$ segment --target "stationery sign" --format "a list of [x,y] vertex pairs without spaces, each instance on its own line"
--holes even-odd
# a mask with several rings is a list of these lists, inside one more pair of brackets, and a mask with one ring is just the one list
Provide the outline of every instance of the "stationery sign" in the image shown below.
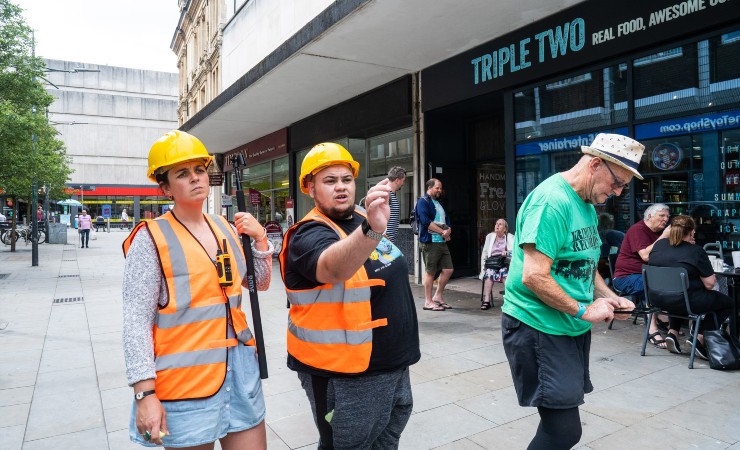
[[737,24],[740,19],[740,7],[737,0],[624,0],[611,2],[599,1],[586,1],[467,51],[422,71],[422,93],[424,112],[446,105],[572,70],[580,66],[679,39],[704,31],[716,30],[725,25]]

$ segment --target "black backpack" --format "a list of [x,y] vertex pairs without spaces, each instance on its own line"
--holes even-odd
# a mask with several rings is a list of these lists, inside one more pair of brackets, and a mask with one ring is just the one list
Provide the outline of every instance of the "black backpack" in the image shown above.
[[414,235],[419,235],[419,230],[420,226],[417,218],[416,211],[415,207],[411,210],[409,222],[412,231]]
[[[418,218],[418,215],[416,209],[416,203],[410,213],[409,224],[414,235],[419,235],[420,225]],[[425,197],[420,197],[423,198]]]

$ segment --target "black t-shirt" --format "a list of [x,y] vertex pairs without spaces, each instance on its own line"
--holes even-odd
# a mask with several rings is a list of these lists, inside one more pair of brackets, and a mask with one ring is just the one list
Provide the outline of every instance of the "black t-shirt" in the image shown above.
[[[416,363],[420,358],[418,324],[412,291],[409,284],[407,262],[401,251],[386,238],[383,238],[365,262],[364,266],[369,279],[381,279],[385,281],[385,286],[371,286],[371,306],[372,320],[387,318],[389,325],[372,329],[373,335],[373,347],[368,370],[362,374],[395,370]],[[319,257],[329,246],[340,240],[339,236],[325,224],[315,221],[311,221],[298,225],[288,244],[284,282],[288,289],[309,289],[322,285],[316,279],[316,270]],[[317,375],[347,376],[321,370],[305,365],[289,354],[288,359],[288,368]],[[355,212],[352,218],[345,221],[335,221],[337,225],[348,235],[361,225],[364,218]]]
[[670,245],[668,238],[657,240],[649,256],[649,264],[653,266],[666,267],[681,267],[687,270],[689,281],[688,293],[691,297],[698,295],[710,294],[705,288],[703,283],[700,277],[708,277],[715,274],[706,252],[700,246],[683,241],[677,246]]

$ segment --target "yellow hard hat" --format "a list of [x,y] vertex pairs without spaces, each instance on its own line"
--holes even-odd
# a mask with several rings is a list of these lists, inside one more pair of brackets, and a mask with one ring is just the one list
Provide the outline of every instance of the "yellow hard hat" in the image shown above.
[[341,145],[334,143],[322,143],[313,147],[304,158],[301,168],[300,179],[300,188],[303,193],[308,194],[307,179],[308,175],[314,175],[322,169],[334,165],[343,164],[348,166],[352,171],[354,177],[357,178],[359,171],[359,163],[353,159],[352,155]]
[[202,160],[204,165],[207,167],[212,163],[213,159],[208,153],[203,143],[197,138],[188,133],[178,130],[174,130],[167,133],[156,141],[152,146],[149,152],[147,177],[152,181],[156,183],[156,175],[160,169],[164,169],[177,164],[194,160]]

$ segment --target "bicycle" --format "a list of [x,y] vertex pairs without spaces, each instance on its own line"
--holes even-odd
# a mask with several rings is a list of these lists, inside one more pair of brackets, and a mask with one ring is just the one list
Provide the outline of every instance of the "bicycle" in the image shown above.
[[[32,231],[30,226],[26,225],[17,225],[15,230],[8,229],[4,231],[0,237],[0,239],[4,245],[10,245],[14,241],[18,241],[22,236],[27,246],[32,239]],[[46,232],[43,228],[38,228],[37,237],[37,242],[42,243],[46,242],[47,236]]]

